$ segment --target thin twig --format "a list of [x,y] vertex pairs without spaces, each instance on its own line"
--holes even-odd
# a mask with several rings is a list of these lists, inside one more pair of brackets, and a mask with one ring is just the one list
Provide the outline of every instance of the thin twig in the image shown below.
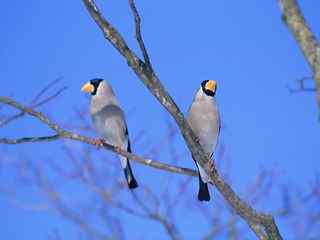
[[[63,87],[53,94],[40,101],[39,100],[47,91],[59,82],[62,78],[59,78],[51,82],[46,86],[42,89],[40,91],[32,100],[30,104],[30,108],[34,108],[39,107],[49,102],[60,95],[63,91],[67,89],[67,87]],[[25,114],[25,112],[21,111],[22,112],[13,115],[1,121],[0,122],[0,128],[19,118],[24,116]]]
[[156,221],[163,225],[169,236],[172,240],[177,240],[181,239],[179,232],[177,230],[175,225],[169,221],[166,217],[159,213],[158,209],[152,210],[145,204],[145,202],[140,199],[139,198],[134,192],[132,195],[132,196],[135,201],[141,208],[146,214],[146,217]]
[[303,15],[297,0],[278,0],[282,14],[282,18],[294,37],[311,69],[313,74],[316,85],[317,97],[317,101],[320,109],[320,44],[314,33],[312,31]]
[[144,43],[141,33],[141,19],[135,5],[134,0],[129,0],[130,7],[132,11],[134,17],[135,23],[135,35],[141,51],[142,52],[145,63],[150,72],[150,73],[154,71],[153,70],[149,56]]
[[60,95],[63,91],[67,90],[67,88],[68,87],[64,86],[55,93],[40,101],[37,104],[33,105],[32,105],[29,107],[36,108],[45,104],[49,102]]
[[306,87],[306,83],[304,83],[308,80],[313,80],[313,77],[304,77],[302,78],[297,80],[298,84],[298,86],[299,87],[295,88],[288,87],[289,92],[292,93],[311,92],[315,92],[318,90],[314,87]]
[[63,201],[60,196],[59,192],[56,191],[53,186],[49,181],[46,176],[43,175],[41,169],[37,168],[34,169],[34,173],[36,180],[37,184],[42,191],[46,194],[46,196],[53,206],[53,209],[56,210],[59,214],[67,219],[72,222],[85,232],[97,239],[104,240],[112,239],[111,238],[103,233],[95,227],[92,226],[81,217],[78,213],[67,206]]
[[0,139],[0,143],[5,144],[17,144],[26,143],[43,142],[47,142],[59,139],[62,137],[58,134],[54,134],[56,135],[45,136],[35,137],[24,137],[15,139],[1,138]]
[[56,79],[51,82],[50,82],[42,89],[40,91],[32,100],[30,104],[30,107],[34,107],[37,103],[38,101],[41,97],[43,95],[50,89],[55,85],[61,81],[62,79],[62,77],[60,77]]

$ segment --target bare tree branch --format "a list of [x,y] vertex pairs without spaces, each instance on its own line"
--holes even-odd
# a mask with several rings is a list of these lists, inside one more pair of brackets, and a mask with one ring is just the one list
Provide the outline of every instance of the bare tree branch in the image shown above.
[[56,140],[62,137],[58,134],[54,134],[56,135],[45,136],[35,137],[24,137],[16,139],[0,138],[0,143],[5,144],[18,144],[25,143],[42,142],[51,141]]
[[145,202],[140,200],[137,195],[133,193],[133,195],[132,195],[135,201],[143,210],[146,214],[146,217],[158,222],[163,225],[163,226],[172,240],[177,240],[181,239],[180,235],[177,230],[175,225],[168,220],[168,218],[167,218],[160,213],[159,213],[158,209],[152,210],[148,207],[146,206]]
[[[59,96],[63,91],[67,89],[67,87],[63,87],[53,94],[47,97],[40,101],[40,99],[44,94],[61,80],[61,78],[58,78],[48,84],[42,89],[40,91],[32,100],[30,104],[30,108],[35,108],[43,105],[49,102]],[[0,127],[2,127],[19,118],[24,116],[25,114],[25,112],[21,111],[20,113],[13,115],[1,121],[0,122]]]
[[42,173],[44,171],[39,171],[41,170],[37,168],[33,170],[39,187],[46,195],[48,199],[54,207],[53,209],[57,211],[59,214],[72,222],[76,225],[81,229],[88,233],[96,239],[104,240],[113,239],[101,232],[99,230],[92,226],[87,222],[78,214],[70,208],[67,207],[62,200],[60,196],[59,192],[56,191],[53,186],[48,180]]
[[33,99],[31,102],[31,106],[32,106],[37,103],[42,96],[50,89],[55,85],[61,81],[62,79],[62,77],[60,77],[56,79],[51,82],[50,82],[42,89],[40,91]]
[[[30,108],[24,106],[7,97],[0,97],[0,102],[4,103],[22,111],[38,119],[54,131],[56,134],[48,136],[38,137],[25,137],[17,139],[0,138],[0,143],[5,144],[17,144],[34,142],[38,142],[51,141],[64,138],[66,139],[70,139],[86,143],[92,145],[96,146],[96,140],[91,138],[80,135],[63,129],[57,124],[52,121],[47,117],[40,112],[34,110]],[[149,159],[145,159],[136,155],[109,144],[107,143],[103,143],[105,148],[118,154],[129,158],[142,164],[155,168],[185,175],[192,176],[197,176],[197,172],[190,169],[167,164],[157,161]]]
[[270,215],[258,212],[245,202],[239,198],[229,185],[220,177],[216,168],[207,164],[211,162],[196,139],[195,135],[191,129],[184,116],[174,101],[165,89],[154,71],[150,72],[147,64],[137,57],[129,47],[119,32],[104,18],[93,0],[82,0],[91,16],[99,27],[103,33],[105,38],[114,46],[125,59],[131,68],[157,99],[167,110],[175,120],[191,152],[195,159],[205,170],[208,175],[219,191],[234,210],[247,222],[249,226],[260,226],[269,239],[282,239],[276,224],[272,216]]
[[283,19],[293,35],[303,53],[305,58],[310,66],[316,83],[317,93],[317,100],[319,108],[320,106],[320,45],[318,41],[308,25],[301,11],[297,0],[278,0],[283,15]]
[[141,19],[135,5],[134,0],[129,0],[130,7],[132,11],[134,17],[135,23],[136,38],[142,53],[144,58],[145,63],[151,72],[153,71],[149,56],[144,43],[141,33]]
[[314,87],[310,87],[306,86],[306,81],[309,80],[313,80],[313,77],[304,77],[302,78],[297,80],[298,84],[298,87],[296,88],[288,87],[289,92],[292,93],[311,92],[315,92],[318,90]]

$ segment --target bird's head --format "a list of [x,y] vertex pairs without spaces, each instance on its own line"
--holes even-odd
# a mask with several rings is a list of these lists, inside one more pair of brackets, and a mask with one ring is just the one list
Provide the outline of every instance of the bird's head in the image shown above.
[[217,87],[217,82],[214,80],[204,80],[201,84],[201,88],[204,93],[209,96],[215,96],[216,91]]
[[89,93],[93,96],[95,96],[99,90],[99,87],[103,86],[102,85],[103,79],[97,78],[95,78],[91,80],[86,83],[82,86],[81,91],[88,93]]

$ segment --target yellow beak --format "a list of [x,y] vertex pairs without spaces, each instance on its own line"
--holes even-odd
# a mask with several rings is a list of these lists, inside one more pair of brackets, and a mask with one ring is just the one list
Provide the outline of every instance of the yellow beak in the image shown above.
[[214,92],[216,87],[216,81],[214,80],[210,80],[206,83],[205,87],[206,89],[211,91]]
[[88,82],[82,86],[81,91],[89,93],[92,93],[94,90],[94,86],[89,82]]

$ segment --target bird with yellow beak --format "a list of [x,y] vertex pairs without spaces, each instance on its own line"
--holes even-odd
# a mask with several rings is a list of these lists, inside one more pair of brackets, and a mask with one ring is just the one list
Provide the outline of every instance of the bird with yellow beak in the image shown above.
[[[110,144],[114,146],[119,147],[124,150],[131,152],[130,140],[129,140],[127,124],[126,123],[124,113],[120,107],[111,86],[107,81],[102,79],[97,78],[91,80],[82,86],[81,90],[87,93],[91,94],[90,112],[93,123],[97,133],[102,137],[101,141],[105,141]],[[129,160],[128,158],[119,155],[119,157],[127,182],[129,188],[133,189],[139,186],[138,185],[133,175]]]
[[[193,101],[189,109],[188,116],[187,120],[197,137],[197,139],[205,152],[206,152],[211,158],[215,150],[217,144],[220,131],[220,119],[219,112],[215,97],[217,86],[216,80],[206,80],[201,83],[200,87],[196,93],[194,97]],[[209,178],[203,168],[194,160],[198,169],[199,173],[199,186],[198,199],[201,201],[210,201],[210,196],[207,184],[209,183]]]

